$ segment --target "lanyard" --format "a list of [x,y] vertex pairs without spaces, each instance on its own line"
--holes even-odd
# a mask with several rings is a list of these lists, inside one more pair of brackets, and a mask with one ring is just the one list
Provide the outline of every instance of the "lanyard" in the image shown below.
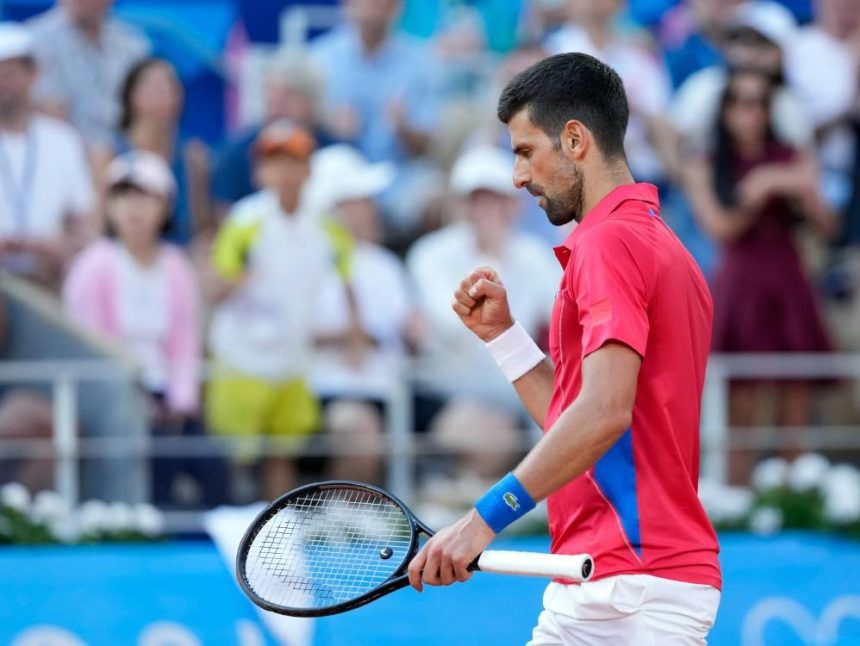
[[19,183],[15,178],[11,160],[7,154],[5,145],[0,136],[0,175],[2,179],[3,187],[8,194],[10,206],[16,223],[15,230],[16,235],[24,235],[28,228],[30,198],[32,190],[36,165],[37,149],[34,128],[30,125],[27,130],[26,143],[23,169]]

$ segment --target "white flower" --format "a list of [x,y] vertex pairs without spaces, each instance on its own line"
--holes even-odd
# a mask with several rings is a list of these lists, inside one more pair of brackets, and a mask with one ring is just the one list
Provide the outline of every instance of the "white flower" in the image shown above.
[[149,537],[155,537],[161,535],[164,531],[164,519],[162,514],[157,508],[150,504],[145,503],[141,503],[134,506],[132,510],[133,519],[132,524],[134,529],[138,530],[143,535]]
[[783,514],[780,509],[773,507],[762,507],[755,510],[752,515],[749,523],[751,531],[760,535],[769,535],[777,532],[782,528],[783,520]]
[[827,473],[821,486],[824,497],[824,511],[826,519],[839,524],[847,524],[860,520],[860,471],[850,465],[839,465],[834,467]]
[[133,515],[131,507],[127,503],[121,502],[115,502],[108,505],[107,510],[106,524],[106,529],[111,532],[117,533],[127,531],[133,529]]
[[792,464],[789,470],[788,477],[788,484],[794,490],[799,492],[811,490],[821,485],[830,467],[828,460],[819,454],[807,453],[797,458]]
[[69,515],[63,518],[53,519],[48,522],[48,528],[54,538],[63,543],[75,543],[80,537],[80,529],[74,518]]
[[108,519],[109,513],[107,504],[99,500],[89,500],[82,504],[78,514],[80,534],[93,534],[102,532],[108,530]]
[[38,523],[49,524],[52,522],[61,520],[68,517],[70,513],[69,507],[64,498],[54,491],[46,490],[38,493],[34,498],[30,513],[31,518]]
[[789,466],[788,462],[781,458],[774,457],[765,460],[756,465],[752,475],[752,483],[755,490],[760,491],[764,491],[778,488],[784,486],[787,481]]
[[0,505],[10,508],[21,513],[27,513],[31,500],[30,494],[26,487],[19,483],[10,483],[0,487]]
[[709,517],[716,523],[729,522],[737,522],[749,513],[754,498],[753,494],[749,489],[725,485],[712,480],[701,480],[699,484],[699,497]]

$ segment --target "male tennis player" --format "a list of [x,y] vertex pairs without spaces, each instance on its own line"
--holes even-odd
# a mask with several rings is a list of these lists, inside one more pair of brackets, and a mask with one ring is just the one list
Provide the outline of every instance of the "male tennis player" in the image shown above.
[[634,183],[622,148],[629,110],[622,81],[611,68],[586,54],[565,54],[547,58],[521,73],[503,90],[497,116],[508,125],[515,157],[514,184],[536,196],[552,224],[579,223],[555,253],[564,270],[550,325],[550,364],[509,311],[505,289],[492,269],[480,267],[462,281],[451,305],[464,324],[482,339],[545,434],[515,470],[490,489],[462,519],[432,537],[409,566],[410,582],[420,591],[424,583],[441,586],[469,579],[468,565],[502,529],[547,497],[553,553],[592,553],[596,569],[593,581],[582,585],[551,582],[544,595],[544,606],[530,644],[624,644],[647,645],[704,644],[719,605],[721,581],[716,535],[697,497],[700,403],[711,331],[712,306],[708,288],[694,261],[660,217],[657,190],[651,185]]

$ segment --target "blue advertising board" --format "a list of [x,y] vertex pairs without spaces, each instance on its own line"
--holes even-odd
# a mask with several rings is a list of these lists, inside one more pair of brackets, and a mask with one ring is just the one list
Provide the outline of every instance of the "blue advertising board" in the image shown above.
[[[196,542],[156,545],[59,548],[7,548],[0,550],[0,644],[19,646],[141,645],[152,646],[220,645],[257,646],[275,644],[251,604],[241,595],[227,564],[210,543]],[[724,591],[720,612],[709,643],[718,646],[860,646],[860,543],[808,533],[789,533],[767,539],[734,533],[721,535]],[[486,644],[525,644],[539,611],[544,580],[479,573],[467,584],[444,589],[429,589],[421,595],[406,589],[350,613],[314,620],[312,646]],[[546,550],[545,539],[499,540],[500,549]]]

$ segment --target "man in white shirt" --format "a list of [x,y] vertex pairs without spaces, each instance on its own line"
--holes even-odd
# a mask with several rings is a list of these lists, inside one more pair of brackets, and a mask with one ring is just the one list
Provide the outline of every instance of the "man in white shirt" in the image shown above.
[[368,453],[368,448],[381,446],[383,421],[379,405],[391,401],[392,395],[397,395],[406,376],[406,347],[418,325],[415,308],[404,265],[398,257],[380,244],[381,222],[374,198],[389,186],[394,176],[394,167],[386,162],[371,164],[357,149],[345,144],[335,144],[313,153],[306,203],[310,210],[322,218],[322,225],[342,224],[355,242],[350,254],[349,284],[351,307],[343,309],[343,287],[336,284],[320,309],[321,321],[330,330],[340,330],[344,342],[322,351],[315,362],[312,380],[316,391],[330,401],[325,408],[325,425],[327,430],[338,435],[338,444],[355,450],[332,461],[329,473],[332,477],[374,482],[379,480],[381,462],[378,455]]
[[80,133],[88,144],[112,148],[120,111],[120,90],[130,69],[150,52],[149,43],[138,29],[110,16],[113,0],[58,0],[54,8],[32,19],[28,24],[35,38],[35,54],[42,72],[34,95],[41,108],[57,116],[67,118]]
[[420,310],[427,320],[427,336],[423,344],[417,380],[419,389],[447,400],[447,405],[431,422],[432,435],[445,446],[454,450],[473,449],[468,465],[484,478],[492,479],[510,458],[512,453],[481,454],[481,447],[515,446],[520,438],[517,433],[521,409],[510,384],[491,370],[492,361],[479,341],[462,327],[450,307],[452,289],[458,284],[462,276],[476,266],[486,265],[496,267],[505,285],[518,320],[535,336],[539,336],[549,320],[560,276],[559,269],[545,243],[538,238],[516,230],[516,222],[521,213],[521,206],[512,183],[513,159],[506,151],[491,147],[479,147],[464,153],[453,166],[450,187],[462,206],[462,220],[424,236],[414,243],[407,256],[407,266]]
[[23,27],[14,23],[0,23],[0,249],[2,266],[6,269],[35,279],[47,285],[55,285],[63,265],[82,235],[95,204],[95,196],[81,139],[71,127],[61,121],[36,114],[31,101],[31,91],[37,78],[33,36]]

